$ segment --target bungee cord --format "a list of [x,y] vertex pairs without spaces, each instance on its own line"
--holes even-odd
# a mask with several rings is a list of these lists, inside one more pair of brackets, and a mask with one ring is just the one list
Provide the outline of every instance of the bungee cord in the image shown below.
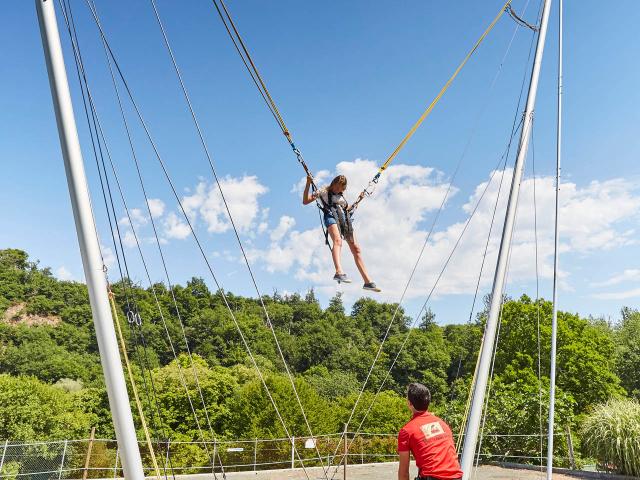
[[[311,188],[314,193],[318,191],[318,187],[312,174],[301,152],[294,142],[292,135],[283,118],[258,69],[249,52],[247,47],[234,22],[223,0],[212,0],[219,17],[223,24],[227,33],[252,80],[269,110],[289,144],[297,160],[311,181]],[[323,223],[322,210],[323,207],[318,197],[315,201],[318,211],[321,228],[325,236],[325,242],[332,252],[333,248],[328,240],[326,228]]]
[[373,193],[381,175],[388,167],[430,114],[434,108],[444,95],[460,72],[494,27],[510,5],[513,0],[508,0],[473,46],[436,96],[421,115],[398,145],[379,168],[378,171],[359,195],[356,200],[351,206],[352,211],[356,209],[365,196],[369,196]]
[[[300,151],[296,146],[290,131],[286,125],[280,112],[254,62],[249,51],[232,18],[223,0],[212,0],[214,5],[237,52],[270,111],[290,145],[298,161],[311,179],[314,192],[317,188],[310,171]],[[440,91],[400,143],[379,169],[368,185],[358,196],[353,204],[348,208],[352,214],[363,199],[372,194],[381,175],[417,130],[446,92],[460,72],[494,27],[513,0],[508,0],[501,9],[470,50]]]

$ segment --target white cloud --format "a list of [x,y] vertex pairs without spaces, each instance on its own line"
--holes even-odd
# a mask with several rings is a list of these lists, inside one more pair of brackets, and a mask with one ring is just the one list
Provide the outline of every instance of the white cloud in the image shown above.
[[104,245],[100,244],[100,248],[102,253],[104,264],[107,268],[110,268],[114,266],[116,262],[116,258],[114,253],[112,249],[111,248]]
[[126,247],[131,248],[135,247],[137,245],[136,238],[132,230],[127,230],[122,238],[123,243]]
[[165,209],[165,205],[163,201],[159,199],[148,199],[148,204],[151,214],[154,219],[161,217],[164,213]]
[[286,215],[281,217],[278,226],[271,231],[270,237],[273,242],[276,242],[282,239],[289,230],[295,226],[295,219],[292,217]]
[[615,275],[605,281],[592,283],[591,286],[596,287],[603,287],[617,285],[621,283],[632,281],[640,281],[640,269],[625,269],[621,274]]
[[179,239],[183,239],[187,237],[191,232],[191,231],[187,223],[177,216],[174,212],[170,212],[166,217],[163,223],[164,229],[164,234],[169,238]]
[[[448,185],[440,173],[428,167],[397,164],[390,167],[381,180],[374,195],[363,202],[355,216],[355,231],[371,276],[384,289],[383,299],[397,301],[415,262],[435,212],[442,201]],[[633,243],[633,232],[626,223],[640,213],[640,198],[638,186],[617,178],[609,181],[593,182],[583,188],[570,182],[561,184],[561,207],[560,212],[561,252],[584,255]],[[537,230],[539,276],[550,279],[552,272],[555,197],[554,178],[549,176],[536,179],[537,219],[533,210],[534,179],[526,178],[522,181],[517,223],[513,240],[509,281],[522,282],[534,279],[536,266],[535,235]],[[303,231],[289,229],[280,239],[277,233],[267,248],[251,250],[251,260],[261,262],[269,272],[293,273],[298,280],[312,282],[320,291],[335,292],[331,259],[319,227]],[[498,170],[440,282],[435,295],[470,293],[474,291],[498,192],[498,185],[503,172]],[[424,297],[433,284],[465,225],[465,219],[444,225],[441,219],[429,242],[408,293],[408,298]],[[506,169],[481,283],[484,289],[490,285],[497,256],[512,171]],[[346,175],[349,182],[347,197],[352,200],[374,175],[377,167],[373,161],[359,160],[338,163],[336,173]],[[475,206],[487,184],[483,181],[475,189],[461,209],[448,211],[446,217],[461,216],[466,219]],[[360,280],[346,245],[342,254],[344,269],[356,280]],[[560,272],[564,288],[570,288],[567,272]],[[457,188],[452,188],[449,199],[457,193]],[[362,290],[352,289],[358,296]]]
[[74,277],[70,271],[64,266],[60,266],[55,272],[55,276],[61,280],[65,281],[69,281],[74,280]]
[[142,226],[147,224],[149,220],[147,216],[143,212],[140,208],[136,208],[129,209],[129,215],[132,221],[130,221],[128,216],[123,217],[117,222],[122,226],[131,226],[131,222],[133,222],[133,226],[136,227]]
[[640,288],[633,289],[624,291],[607,293],[602,293],[593,295],[593,297],[598,299],[605,300],[622,300],[632,298],[640,297]]
[[[240,232],[247,232],[255,226],[256,219],[261,212],[258,201],[259,197],[267,192],[267,188],[259,182],[256,176],[245,176],[238,178],[228,176],[221,180],[220,184],[236,226]],[[183,197],[183,205],[188,214],[194,218],[198,218],[205,222],[208,231],[212,233],[223,233],[230,229],[231,225],[218,186],[201,181],[196,187],[194,194]]]

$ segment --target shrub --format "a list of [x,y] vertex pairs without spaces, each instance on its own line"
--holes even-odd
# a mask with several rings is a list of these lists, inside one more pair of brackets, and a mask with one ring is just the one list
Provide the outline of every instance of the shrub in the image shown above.
[[640,476],[640,403],[634,400],[622,399],[616,399],[595,407],[592,413],[586,417],[582,427],[582,446],[584,453],[597,459],[602,468],[609,471],[635,476]]

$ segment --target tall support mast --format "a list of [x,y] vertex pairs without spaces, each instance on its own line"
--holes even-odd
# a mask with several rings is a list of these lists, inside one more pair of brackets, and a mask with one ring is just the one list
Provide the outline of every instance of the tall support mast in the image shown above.
[[485,397],[489,376],[504,288],[508,257],[512,236],[520,187],[530,136],[539,77],[547,30],[551,0],[544,0],[544,4],[526,105],[519,143],[519,147],[513,176],[493,285],[490,309],[485,329],[477,376],[473,392],[472,403],[466,428],[461,462],[461,466],[464,473],[463,480],[470,480],[473,467],[482,417]]
[[132,480],[144,480],[144,474],[119,353],[107,292],[107,282],[100,253],[95,224],[91,208],[89,193],[74,115],[56,18],[53,0],[35,0],[54,107],[70,196],[90,301],[107,392],[125,478]]
[[557,132],[556,155],[556,181],[555,204],[554,251],[553,294],[552,330],[551,347],[550,374],[550,389],[548,431],[547,472],[546,480],[551,480],[553,475],[554,424],[556,381],[556,358],[557,336],[557,314],[558,310],[557,299],[557,280],[559,264],[559,254],[558,250],[559,242],[559,198],[561,171],[562,107],[563,51],[563,0],[559,0],[558,37],[558,71],[557,104]]

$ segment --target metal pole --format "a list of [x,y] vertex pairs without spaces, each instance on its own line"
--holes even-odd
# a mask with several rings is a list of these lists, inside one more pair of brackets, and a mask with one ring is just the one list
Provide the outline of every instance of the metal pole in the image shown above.
[[348,454],[348,435],[347,430],[348,426],[349,425],[345,424],[344,433],[344,461],[343,476],[343,480],[347,480],[347,474]]
[[291,438],[291,469],[294,469],[295,467],[295,438],[293,435]]
[[513,176],[493,285],[490,310],[485,329],[476,382],[473,393],[473,398],[466,430],[461,462],[463,473],[463,480],[469,480],[474,463],[475,455],[483,410],[497,328],[498,319],[501,307],[507,266],[508,255],[510,248],[520,187],[530,136],[541,64],[546,37],[551,0],[545,0],[535,54],[527,100],[519,143],[519,147]]
[[2,455],[0,459],[0,475],[2,475],[2,470],[4,463],[6,453],[8,446],[8,438],[4,443],[3,451]]
[[556,358],[557,336],[557,278],[559,263],[559,255],[558,251],[559,241],[559,196],[561,172],[561,144],[562,110],[562,87],[563,65],[563,0],[559,0],[558,35],[558,84],[557,107],[557,131],[556,154],[556,177],[555,210],[554,249],[553,294],[552,328],[551,345],[550,382],[549,417],[548,424],[547,480],[551,480],[553,476],[554,425],[556,381]]
[[256,471],[257,467],[257,452],[258,440],[259,439],[255,438],[254,445],[254,472]]
[[66,453],[68,442],[68,440],[65,440],[62,455],[60,467],[58,476],[58,480],[62,479],[62,474],[63,472]]
[[53,0],[35,0],[54,106],[70,196],[87,285],[107,392],[117,441],[121,451],[124,474],[127,479],[140,480],[144,478],[141,459],[118,349],[107,293],[107,283],[90,202],[90,198],[78,136],[55,13]]

